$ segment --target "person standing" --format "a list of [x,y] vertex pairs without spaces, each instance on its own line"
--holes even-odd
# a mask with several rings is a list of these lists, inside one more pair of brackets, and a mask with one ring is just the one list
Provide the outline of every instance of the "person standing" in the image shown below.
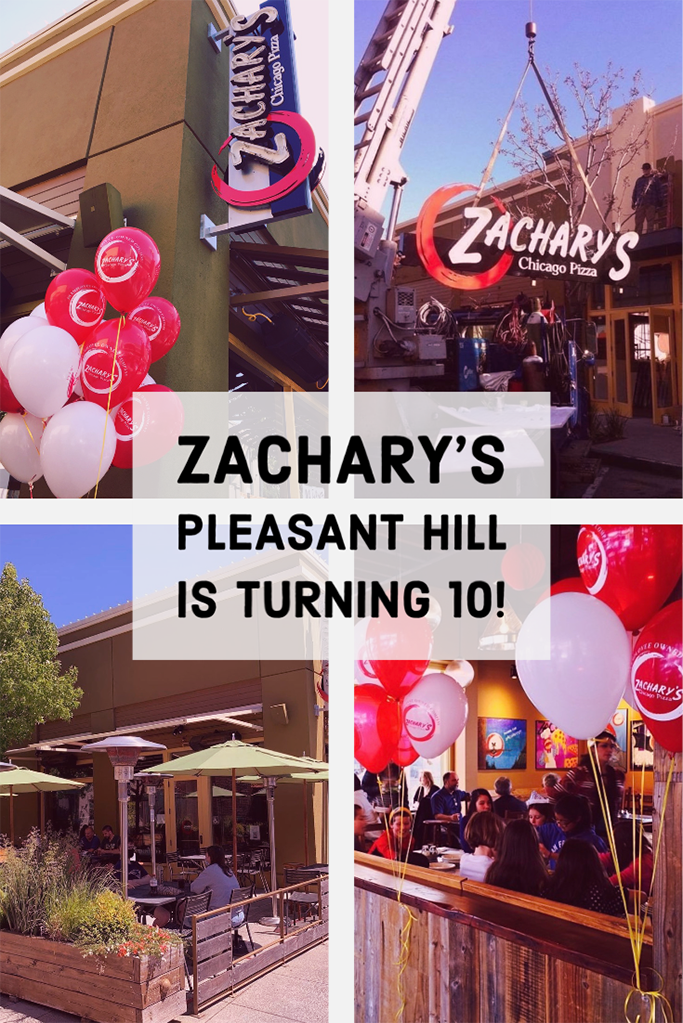
[[647,220],[647,232],[653,231],[655,224],[656,211],[662,204],[663,197],[661,181],[658,175],[654,173],[650,164],[646,162],[642,166],[642,176],[637,179],[632,196],[632,208],[635,212],[635,229],[638,234],[648,233],[643,230],[645,221]]
[[[621,797],[619,778],[616,771],[610,762],[614,752],[619,748],[613,735],[608,731],[602,731],[595,739],[595,757],[587,753],[581,758],[578,767],[570,769],[564,778],[554,785],[546,787],[546,794],[555,801],[565,794],[582,795],[587,798],[591,808],[593,824],[598,835],[603,838],[608,834],[598,789],[598,783],[604,792],[610,819],[615,822]],[[596,757],[600,780],[596,771]]]

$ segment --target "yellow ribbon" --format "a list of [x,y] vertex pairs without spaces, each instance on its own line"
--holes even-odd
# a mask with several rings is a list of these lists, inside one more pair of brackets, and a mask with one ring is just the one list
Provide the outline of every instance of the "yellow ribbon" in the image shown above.
[[260,316],[267,320],[271,324],[273,323],[272,319],[262,312],[250,313],[245,312],[243,306],[241,310],[246,319],[247,317],[252,323]]
[[[617,857],[613,826],[608,805],[606,792],[595,750],[594,740],[589,740],[588,747],[601,809],[606,827],[610,851],[615,868],[620,892],[624,906],[634,964],[634,975],[632,989],[625,999],[624,1008],[625,1019],[631,1023],[655,1023],[656,1009],[658,1003],[666,1023],[673,1023],[673,1012],[669,1001],[661,991],[643,991],[644,978],[641,972],[640,962],[647,921],[646,914],[641,924],[640,918],[642,883],[642,825],[639,837],[638,882],[634,897],[633,925],[629,913],[628,901]],[[670,755],[670,765],[663,796],[657,842],[654,856],[650,892],[653,886],[659,857],[664,820],[675,764],[674,756]],[[646,1019],[639,1012],[632,1021],[628,1015],[630,1002],[636,994],[649,999]],[[644,786],[644,761],[641,766],[641,807],[643,806]],[[635,848],[635,804],[632,809],[634,843]]]
[[98,491],[106,438],[113,385],[121,327],[125,322],[125,316],[121,314],[118,325],[113,362],[107,399],[106,417],[105,421],[102,444],[99,461],[96,485],[93,499],[97,498]]

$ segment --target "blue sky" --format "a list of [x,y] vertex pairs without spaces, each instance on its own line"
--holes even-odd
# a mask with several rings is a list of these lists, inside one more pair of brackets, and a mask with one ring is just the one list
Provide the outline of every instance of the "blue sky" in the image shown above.
[[[478,184],[518,84],[527,58],[526,21],[537,22],[536,62],[545,78],[547,67],[563,78],[572,72],[574,62],[599,75],[611,60],[616,67],[623,67],[629,80],[638,69],[642,72],[642,91],[659,103],[681,94],[681,3],[674,0],[532,0],[531,9],[529,0],[457,0],[452,17],[453,33],[443,41],[403,151],[402,165],[410,180],[404,193],[400,220],[416,215],[425,199],[439,187],[456,182]],[[356,0],[356,65],[385,7],[385,0]],[[528,76],[522,96],[533,107],[543,98],[536,79]],[[498,183],[517,176],[517,172],[499,156],[493,175]],[[575,118],[568,116],[569,133],[581,133]]]
[[59,627],[132,599],[132,577],[131,526],[93,526],[75,525],[4,526],[0,528],[0,562],[3,566],[8,560],[14,564],[20,578],[27,578],[33,588],[40,594],[54,624]]

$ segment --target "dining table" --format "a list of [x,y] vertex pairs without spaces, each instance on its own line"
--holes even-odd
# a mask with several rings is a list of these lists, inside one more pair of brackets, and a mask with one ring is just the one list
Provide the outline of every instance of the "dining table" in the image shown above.
[[186,893],[182,889],[178,888],[172,893],[170,893],[171,886],[161,886],[166,892],[166,894],[160,894],[158,888],[152,888],[148,883],[137,887],[129,891],[127,898],[135,903],[136,911],[148,908],[153,909],[159,906],[166,906],[175,905],[181,897],[184,897]]

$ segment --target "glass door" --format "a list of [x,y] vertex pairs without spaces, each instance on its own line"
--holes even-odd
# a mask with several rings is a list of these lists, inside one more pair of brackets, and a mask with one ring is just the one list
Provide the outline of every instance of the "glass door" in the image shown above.
[[609,374],[609,404],[617,409],[620,414],[628,417],[632,416],[631,359],[631,344],[628,318],[624,313],[610,316],[608,336],[608,361],[611,370]]
[[179,856],[199,855],[200,851],[199,810],[198,787],[196,780],[174,780],[175,798],[177,849]]
[[679,403],[677,370],[675,354],[676,348],[674,333],[674,319],[672,311],[652,307],[649,311],[650,315],[652,398],[653,421],[660,424],[664,415],[673,416],[676,407]]

